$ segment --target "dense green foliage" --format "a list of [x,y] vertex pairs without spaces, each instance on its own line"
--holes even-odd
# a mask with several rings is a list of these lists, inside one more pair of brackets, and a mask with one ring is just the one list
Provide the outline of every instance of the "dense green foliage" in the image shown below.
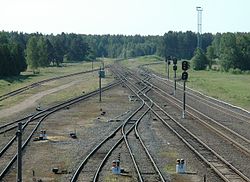
[[209,63],[207,58],[206,56],[201,49],[197,48],[195,52],[195,54],[191,61],[192,61],[192,66],[194,70],[205,70],[208,64]]
[[[194,33],[190,31],[184,32],[178,32],[168,31],[170,32],[164,34],[161,44],[161,53],[160,55],[164,57],[171,56],[178,57],[176,58],[183,59],[191,59],[197,46],[197,34]],[[209,33],[207,33],[202,35],[202,49],[205,50],[211,43],[213,39],[213,35]]]
[[211,57],[215,57],[220,59],[219,63],[221,67],[222,70],[228,71],[231,69],[236,69],[244,71],[246,70],[250,70],[250,33],[229,33],[219,34],[220,33],[216,34],[212,43],[212,46],[213,52],[209,53],[211,55],[215,55]]
[[0,33],[0,76],[6,76],[19,75],[21,71],[23,71],[25,70],[27,66],[24,59],[24,54],[22,46],[22,42],[20,42],[16,41],[15,33],[10,39],[9,39],[6,33]]
[[84,40],[88,43],[93,54],[97,57],[123,58],[128,58],[147,55],[152,55],[157,53],[157,49],[159,45],[160,39],[161,41],[161,36],[143,36],[137,35],[133,36],[115,35],[83,35]]
[[[37,33],[31,34],[27,34],[15,32],[2,32],[0,34],[0,76],[5,76],[18,75],[28,67],[35,70],[41,67],[47,67],[53,65],[59,66],[64,61],[72,61],[95,60],[96,57],[123,58],[130,58],[147,55],[157,55],[162,57],[173,56],[179,59],[192,59],[197,45],[197,34],[191,31],[183,32],[176,32],[170,31],[162,36],[146,36],[136,35],[132,36],[118,35],[95,35],[67,34],[63,33],[56,35],[44,35]],[[195,69],[204,69],[205,64],[211,68],[216,59],[220,66],[221,70],[227,71],[231,69],[246,70],[250,70],[250,33],[227,33],[214,35],[207,33],[202,35],[202,50],[206,52],[207,61],[206,64],[202,60],[198,60],[195,53],[196,64]]]

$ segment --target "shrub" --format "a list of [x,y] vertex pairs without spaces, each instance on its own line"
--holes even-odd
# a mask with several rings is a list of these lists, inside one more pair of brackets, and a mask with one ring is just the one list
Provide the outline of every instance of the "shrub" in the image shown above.
[[229,71],[229,73],[236,74],[242,74],[243,72],[238,68],[234,69],[230,68]]

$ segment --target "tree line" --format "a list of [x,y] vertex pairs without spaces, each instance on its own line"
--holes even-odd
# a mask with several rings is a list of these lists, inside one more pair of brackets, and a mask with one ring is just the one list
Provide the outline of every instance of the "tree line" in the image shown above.
[[199,70],[206,69],[207,67],[211,69],[212,65],[215,64],[219,66],[219,70],[225,71],[234,70],[232,71],[239,70],[237,72],[250,70],[250,33],[217,33],[214,37],[212,43],[205,49],[206,53],[201,50],[196,50],[195,55],[192,60],[194,69]]
[[248,70],[250,70],[250,33],[229,33],[219,34],[219,33],[215,35],[215,36],[211,46],[207,50],[211,49],[210,58],[212,59],[219,58],[220,62],[219,63],[224,70],[227,71],[230,69],[239,69],[243,71]]
[[[233,33],[215,34],[207,33],[202,35],[202,50],[196,51],[197,41],[197,34],[191,31],[181,32],[176,32],[170,31],[161,36],[146,36],[136,35],[132,36],[120,35],[99,35],[69,34],[63,33],[55,35],[45,35],[38,33],[26,34],[28,33],[8,32],[1,31],[0,34],[0,76],[7,76],[18,75],[28,68],[35,70],[40,67],[55,66],[60,66],[61,62],[72,61],[95,60],[96,57],[123,58],[129,58],[147,55],[157,55],[162,57],[173,56],[179,59],[191,59],[194,55],[196,59],[198,54],[198,62],[202,69],[210,65],[218,58],[221,68],[226,71],[232,68],[237,68],[243,70],[250,70],[249,58],[250,54],[250,33]],[[206,55],[201,58],[206,60],[200,61],[200,55]],[[199,68],[197,66],[193,68]]]
[[[175,57],[179,59],[190,59],[192,58],[197,47],[197,34],[193,32],[189,31],[185,32],[178,32],[168,31],[170,32],[164,34],[163,38],[161,40],[160,49],[161,49],[160,53],[162,53],[159,55],[165,57],[170,56]],[[212,43],[213,39],[213,35],[210,33],[206,33],[202,35],[202,49],[205,50]]]

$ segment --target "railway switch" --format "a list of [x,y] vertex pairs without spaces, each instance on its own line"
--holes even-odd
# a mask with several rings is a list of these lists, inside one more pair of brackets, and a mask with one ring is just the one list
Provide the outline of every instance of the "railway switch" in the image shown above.
[[120,161],[121,160],[113,160],[112,163],[112,173],[114,174],[118,174],[116,175],[121,174]]
[[76,133],[75,132],[71,132],[70,135],[71,138],[76,139],[77,137]]
[[41,130],[40,132],[39,139],[42,140],[47,140],[47,137],[46,130]]
[[186,173],[186,164],[184,159],[177,159],[176,162],[176,173]]
[[32,140],[34,141],[47,140],[47,137],[46,130],[41,130],[39,136],[40,137],[36,137]]

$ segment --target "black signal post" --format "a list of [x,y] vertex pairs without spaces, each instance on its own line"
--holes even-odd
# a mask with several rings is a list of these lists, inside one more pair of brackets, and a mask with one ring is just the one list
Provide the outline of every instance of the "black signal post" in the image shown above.
[[183,87],[183,110],[182,117],[184,120],[185,116],[185,106],[186,102],[185,104],[186,100],[186,82],[188,78],[188,73],[186,72],[189,68],[189,63],[187,61],[183,61],[182,63],[182,67],[183,73],[182,72]]
[[22,182],[22,124],[20,121],[18,124],[18,131],[16,133],[18,143],[17,150],[17,182]]
[[170,75],[169,77],[170,73],[169,75],[169,69],[171,57],[169,56],[167,56],[165,60],[166,64],[167,80],[168,78],[169,80]]
[[99,101],[101,102],[102,101],[101,94],[102,90],[101,85],[101,79],[104,78],[105,78],[105,74],[104,67],[102,69],[100,66],[99,73]]
[[176,94],[176,77],[177,63],[177,58],[173,58],[173,63],[174,77],[174,97]]
[[100,66],[99,73],[99,102],[101,102],[102,101],[101,96],[101,91],[102,93],[101,86],[101,71],[102,71]]

